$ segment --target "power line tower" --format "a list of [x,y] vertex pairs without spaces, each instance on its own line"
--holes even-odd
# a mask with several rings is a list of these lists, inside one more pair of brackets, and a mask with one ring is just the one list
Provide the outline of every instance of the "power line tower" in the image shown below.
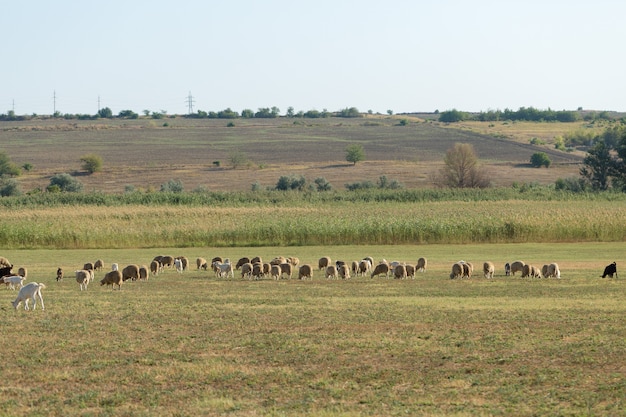
[[54,90],[53,93],[53,115],[57,114],[56,113],[56,100],[57,96],[56,95],[56,90]]
[[192,114],[193,112],[193,108],[194,100],[192,94],[191,96],[191,92],[190,91],[187,98],[188,110],[188,114]]

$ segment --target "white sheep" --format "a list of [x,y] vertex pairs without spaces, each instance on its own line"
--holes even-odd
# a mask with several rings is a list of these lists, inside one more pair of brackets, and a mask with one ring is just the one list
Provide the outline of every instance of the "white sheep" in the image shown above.
[[42,310],[45,310],[45,308],[41,290],[47,287],[42,283],[31,282],[20,289],[16,299],[11,303],[16,311],[20,303],[24,302],[25,310],[29,310],[29,299],[33,299],[33,309],[35,311],[38,297],[41,303]]
[[181,260],[181,259],[178,259],[178,258],[174,260],[174,264],[175,268],[178,273],[182,273],[183,271],[183,264]]
[[75,273],[76,280],[79,284],[80,289],[81,291],[86,290],[92,276],[89,270],[85,270],[83,269],[81,270],[76,270]]
[[234,278],[233,266],[230,262],[226,262],[222,263],[217,261],[213,263],[213,265],[216,269],[217,276],[220,278],[225,277],[227,280],[229,276],[233,278]]
[[558,264],[554,263],[552,263],[548,265],[548,272],[547,277],[554,277],[559,279],[561,278],[560,274],[560,270]]
[[483,270],[484,276],[485,278],[490,279],[494,277],[495,267],[493,263],[493,262],[488,261],[483,263]]

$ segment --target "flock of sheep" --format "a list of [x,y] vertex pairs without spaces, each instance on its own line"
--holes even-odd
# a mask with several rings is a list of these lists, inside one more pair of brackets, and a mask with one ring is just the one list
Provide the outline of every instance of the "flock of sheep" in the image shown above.
[[[312,279],[315,271],[320,271],[325,279],[349,279],[353,277],[380,277],[400,279],[415,278],[416,272],[425,272],[427,267],[427,258],[420,257],[415,264],[396,261],[389,262],[384,259],[377,262],[369,256],[357,261],[348,262],[340,260],[332,262],[330,257],[325,256],[320,258],[316,266],[309,264],[301,264],[299,258],[278,256],[266,263],[259,256],[251,258],[243,257],[233,264],[228,258],[215,257],[209,262],[200,256],[196,260],[196,270],[212,270],[217,278],[234,279],[236,275],[242,279],[258,280],[267,278],[275,280],[296,278],[301,280]],[[148,280],[150,276],[157,276],[166,268],[175,269],[179,274],[190,268],[189,259],[184,256],[174,257],[166,255],[158,255],[148,265],[130,264],[120,269],[117,263],[113,263],[100,281],[100,285],[120,289],[124,281]],[[29,300],[33,301],[34,310],[39,299],[43,310],[44,306],[41,290],[46,286],[41,283],[23,284],[27,277],[27,268],[19,268],[17,275],[12,272],[13,265],[5,257],[0,257],[0,283],[4,283],[10,289],[20,288],[18,296],[12,303],[16,310],[23,301],[25,309],[29,311]],[[561,273],[557,263],[544,264],[541,269],[521,261],[515,261],[504,265],[505,276],[512,276],[519,272],[522,278],[561,278]],[[74,270],[72,276],[79,285],[81,291],[85,290],[95,277],[95,272],[105,270],[105,263],[100,259],[94,262],[85,263],[81,269]],[[462,261],[453,263],[449,278],[454,279],[471,278],[474,271],[473,263]],[[495,268],[493,262],[483,262],[483,276],[488,279],[494,278]],[[614,262],[604,269],[603,278],[617,276],[616,263]],[[56,281],[62,280],[65,275],[62,268],[57,268]]]

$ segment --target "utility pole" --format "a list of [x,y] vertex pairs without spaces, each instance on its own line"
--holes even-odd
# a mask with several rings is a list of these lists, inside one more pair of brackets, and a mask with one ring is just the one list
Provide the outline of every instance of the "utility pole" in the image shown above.
[[187,98],[188,108],[188,113],[191,114],[193,113],[193,104],[194,102],[193,97],[191,94],[191,92],[189,92],[189,94]]

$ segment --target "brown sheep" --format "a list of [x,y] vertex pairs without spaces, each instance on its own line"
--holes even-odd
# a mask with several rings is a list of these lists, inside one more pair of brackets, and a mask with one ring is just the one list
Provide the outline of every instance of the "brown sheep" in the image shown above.
[[247,262],[247,263],[242,264],[240,268],[241,270],[241,277],[242,279],[246,278],[250,278],[252,272],[253,266],[251,263]]
[[406,266],[402,264],[398,264],[394,269],[394,277],[397,279],[403,279],[407,278],[407,273]]
[[416,270],[420,272],[425,272],[427,264],[427,259],[422,257],[420,257],[417,262]]
[[99,271],[101,271],[104,267],[104,262],[100,259],[99,259],[95,261],[93,265],[94,266],[94,270]]
[[174,259],[179,259],[181,262],[182,269],[183,271],[188,270],[189,264],[189,260],[187,257],[183,256],[180,256]]
[[263,278],[263,268],[262,263],[254,263],[252,268],[251,277],[254,279],[259,280]]
[[279,256],[274,258],[270,261],[271,266],[272,265],[279,265],[287,262],[286,258],[282,256]]
[[0,267],[11,267],[13,266],[6,257],[0,257]]
[[558,264],[554,263],[552,263],[548,265],[548,272],[547,277],[554,277],[559,279],[561,278],[560,274],[560,270]]
[[122,277],[123,281],[130,279],[134,281],[139,279],[140,275],[139,274],[139,266],[135,264],[133,264],[126,266],[122,271]]
[[271,266],[273,266],[269,263],[262,263],[263,271],[264,276],[269,276],[271,271]]
[[371,274],[371,279],[375,276],[380,276],[381,274],[385,274],[385,278],[389,278],[389,265],[386,263],[379,263],[374,269],[372,273]]
[[27,269],[24,267],[20,267],[19,269],[18,267],[18,271],[17,275],[18,275],[24,278],[27,278]]
[[115,271],[110,271],[105,274],[104,278],[100,281],[102,287],[104,284],[108,285],[106,286],[111,285],[113,291],[115,288],[116,284],[121,291],[121,287],[123,280],[122,274],[120,271],[114,270]]
[[[251,263],[249,258],[247,257],[241,257],[235,265],[235,269],[237,270],[241,268],[244,264]],[[221,257],[219,262],[222,262]],[[214,261],[211,263],[213,264],[216,262]]]
[[281,270],[280,265],[271,265],[270,268],[270,274],[271,278],[275,280],[279,280],[281,276]]
[[549,265],[547,264],[545,264],[542,266],[541,273],[544,278],[547,278],[548,276],[548,271]]
[[407,278],[411,278],[413,279],[415,278],[415,274],[416,268],[414,265],[407,264],[406,267]]
[[163,256],[161,259],[161,264],[163,267],[167,267],[166,266],[171,268],[174,264],[174,257],[170,256]]
[[350,269],[346,264],[342,264],[339,268],[338,271],[338,275],[343,279],[350,279]]
[[454,263],[452,267],[452,271],[450,274],[450,279],[462,278],[464,269],[462,264],[460,263]]
[[141,265],[139,268],[139,277],[140,281],[142,279],[147,281],[149,278],[148,267],[144,265]]
[[469,279],[471,278],[473,271],[473,266],[471,263],[467,262],[462,262],[464,263],[461,263],[463,270],[463,272],[462,277],[466,277]]
[[357,261],[352,261],[351,266],[351,270],[354,275],[357,275],[359,270],[359,262]]
[[285,260],[289,263],[294,267],[296,267],[298,266],[300,262],[299,258],[295,257],[289,257]]
[[200,270],[201,268],[205,270],[205,272],[208,268],[207,260],[201,257],[198,257],[196,260],[197,269]]
[[293,267],[290,263],[284,262],[279,265],[281,269],[281,279],[284,273],[285,274],[286,274],[289,280],[290,278],[291,280],[292,276]]
[[321,270],[325,269],[326,268],[330,265],[331,265],[331,258],[329,257],[323,257],[318,260],[318,269]]
[[302,280],[307,278],[312,279],[312,266],[308,264],[304,264],[300,266],[299,271],[298,279]]
[[150,270],[153,276],[157,276],[161,268],[160,262],[156,260],[152,260],[150,264]]
[[335,265],[330,265],[326,267],[325,273],[325,277],[328,279],[333,278],[333,279],[337,279],[338,277],[338,273],[337,269]]
[[94,264],[90,262],[86,263],[85,263],[82,269],[85,270],[94,270]]
[[256,263],[263,263],[262,259],[260,256],[256,256],[248,261],[254,265]]
[[495,267],[493,263],[489,261],[485,262],[484,261],[483,267],[484,278],[490,279],[494,277]]
[[366,274],[371,270],[372,266],[372,264],[369,259],[364,259],[359,262],[358,275],[364,276]]
[[510,271],[512,275],[515,275],[516,272],[520,272],[523,273],[523,268],[525,264],[523,261],[516,261],[510,264]]

